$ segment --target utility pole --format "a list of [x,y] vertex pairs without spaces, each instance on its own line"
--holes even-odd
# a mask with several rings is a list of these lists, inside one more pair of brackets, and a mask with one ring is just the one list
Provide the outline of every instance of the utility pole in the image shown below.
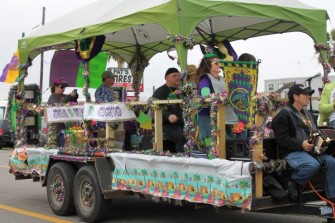
[[[44,65],[43,67],[44,63],[44,54],[42,51],[41,55],[40,68],[40,91],[43,92],[43,73]],[[44,26],[45,22],[45,12],[46,8],[44,6],[42,9],[42,26]]]

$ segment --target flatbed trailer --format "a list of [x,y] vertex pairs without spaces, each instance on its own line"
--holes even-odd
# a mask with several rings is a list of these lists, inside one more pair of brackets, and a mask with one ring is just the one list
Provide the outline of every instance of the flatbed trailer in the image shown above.
[[[258,151],[263,154],[263,145],[258,145],[257,150],[253,149],[252,157],[234,157],[230,160],[219,158],[214,159],[198,158],[186,155],[165,154],[161,147],[146,151],[136,151],[128,152],[120,150],[113,150],[87,155],[87,148],[83,148],[76,151],[62,148],[45,150],[44,148],[16,148],[10,160],[10,168],[16,179],[27,179],[31,178],[36,182],[41,182],[43,187],[47,187],[48,200],[51,208],[58,215],[64,215],[73,214],[75,209],[83,221],[92,222],[104,219],[109,211],[110,200],[116,197],[133,195],[137,194],[146,198],[153,198],[158,201],[171,200],[181,204],[189,203],[209,205],[218,208],[227,206],[241,209],[241,212],[255,211],[260,212],[285,213],[307,213],[313,215],[324,216],[330,223],[333,218],[331,208],[325,202],[317,203],[309,203],[321,200],[311,188],[300,189],[298,201],[292,201],[288,196],[281,201],[277,201],[263,190],[263,174],[267,174],[266,165],[267,161],[262,160],[254,154]],[[155,109],[155,131],[158,136],[163,129],[159,121],[162,117],[162,109]],[[267,143],[264,154],[274,159],[276,149]],[[107,126],[108,144],[113,145],[115,131]],[[229,145],[221,146],[217,140],[218,146],[221,150],[219,154],[224,156]],[[163,145],[163,138],[157,138],[153,145]],[[179,100],[173,101],[154,101],[154,103],[171,103],[182,102]],[[225,109],[218,109],[218,117],[224,117]],[[21,154],[26,154],[26,160],[20,160]],[[262,163],[262,168],[254,168],[258,163]],[[318,192],[323,194],[323,189],[317,188]]]
[[[292,32],[301,32],[310,36],[319,55],[326,79],[329,72],[326,21],[328,17],[326,10],[317,9],[296,1],[277,1],[275,5],[271,2],[247,0],[237,2],[222,0],[215,1],[209,0],[166,0],[162,1],[148,0],[142,5],[134,5],[132,0],[113,1],[99,0],[61,17],[24,38],[20,39],[18,44],[20,65],[20,73],[17,86],[13,86],[8,94],[11,102],[12,126],[15,133],[15,148],[9,162],[10,172],[18,179],[31,179],[42,183],[47,189],[48,201],[53,212],[58,215],[69,215],[76,211],[83,221],[94,222],[104,219],[109,211],[110,200],[114,197],[139,194],[143,197],[154,197],[157,201],[172,200],[181,204],[185,203],[204,204],[219,208],[227,206],[241,209],[242,212],[255,211],[295,211],[305,214],[324,214],[329,222],[334,222],[333,217],[327,216],[329,209],[323,204],[311,204],[310,201],[320,200],[316,195],[315,191],[322,193],[320,185],[312,192],[309,188],[301,189],[298,203],[287,198],[279,202],[265,192],[263,179],[269,174],[265,167],[277,160],[276,146],[272,144],[265,144],[264,129],[273,107],[278,101],[271,97],[260,95],[255,100],[258,77],[258,65],[261,61],[247,63],[231,61],[219,61],[222,66],[233,71],[236,76],[226,76],[227,82],[229,78],[243,82],[244,88],[236,87],[225,95],[212,94],[208,99],[200,99],[200,106],[214,107],[211,117],[216,120],[209,158],[207,153],[193,153],[192,146],[188,145],[183,154],[173,154],[163,151],[164,141],[162,126],[163,104],[181,103],[184,110],[183,118],[189,123],[191,111],[196,111],[193,101],[190,86],[184,83],[182,90],[185,97],[181,100],[152,101],[131,103],[113,102],[104,104],[92,103],[88,90],[90,86],[90,60],[100,52],[106,52],[127,63],[132,72],[135,98],[139,97],[139,84],[149,60],[157,53],[176,49],[184,82],[187,78],[187,52],[196,45],[212,47],[232,57],[231,52],[225,52],[222,44],[240,40],[246,40],[253,37]],[[49,50],[66,50],[75,54],[82,66],[84,83],[83,92],[87,103],[75,105],[60,105],[56,107],[40,107],[42,86],[26,86],[24,82],[33,59],[41,53]],[[143,106],[152,109],[155,124],[152,148],[140,151],[128,152],[118,149],[115,143],[115,133],[112,126],[107,123],[104,137],[91,137],[91,121],[96,119],[89,117],[91,112],[100,108],[121,109],[130,116],[118,118],[97,116],[98,120],[109,123],[124,121],[135,118],[132,106]],[[234,94],[248,111],[248,122],[255,125],[260,131],[253,135],[254,144],[227,138],[225,106],[229,104],[237,106],[229,97]],[[41,146],[40,133],[42,110],[49,116],[45,118],[49,123],[66,122],[80,122],[83,123],[67,131],[66,146],[45,149]],[[193,128],[186,126],[188,139],[192,141]],[[269,102],[266,108],[257,107],[259,102]],[[60,112],[58,117],[52,117],[53,112]]]

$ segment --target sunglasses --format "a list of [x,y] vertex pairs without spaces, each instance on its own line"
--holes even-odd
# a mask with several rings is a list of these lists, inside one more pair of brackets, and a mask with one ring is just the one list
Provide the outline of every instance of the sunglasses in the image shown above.
[[215,65],[213,64],[218,65],[220,64],[219,60],[213,60],[211,63],[211,65]]
[[65,87],[66,86],[60,85],[58,85],[59,88],[64,89]]

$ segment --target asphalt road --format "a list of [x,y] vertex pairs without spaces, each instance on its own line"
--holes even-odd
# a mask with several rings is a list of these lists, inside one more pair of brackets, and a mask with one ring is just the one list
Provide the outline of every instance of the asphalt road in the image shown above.
[[[326,220],[322,218],[311,216],[301,216],[257,213],[248,213],[242,214],[240,210],[230,209],[221,209],[218,211],[211,207],[195,209],[193,205],[189,205],[181,207],[166,202],[162,203],[156,203],[150,200],[140,199],[136,196],[113,199],[110,215],[106,222],[121,223],[154,223],[158,222],[163,223],[186,223],[190,222],[195,223],[201,222],[212,223],[220,222],[231,223],[290,223],[320,223]],[[15,181],[14,176],[8,173],[8,165],[7,167],[8,158],[11,153],[12,149],[4,149],[0,151],[0,223],[38,223],[55,222],[59,223],[78,222],[82,222],[78,216],[73,216],[61,217],[54,214],[49,207],[46,194],[46,188],[42,187],[41,183],[30,180],[25,180]]]

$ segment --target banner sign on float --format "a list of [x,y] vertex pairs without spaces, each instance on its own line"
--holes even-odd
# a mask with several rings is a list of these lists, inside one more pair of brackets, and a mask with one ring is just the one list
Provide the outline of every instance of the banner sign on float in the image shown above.
[[[131,69],[125,68],[112,68],[114,67],[106,69],[108,70],[115,74],[115,82],[113,86],[114,87],[125,87],[127,92],[134,92],[134,90],[132,86],[133,84],[133,77],[131,73]],[[139,86],[140,93],[141,92],[143,92],[143,82],[141,82]]]
[[47,109],[46,118],[47,122],[51,123],[55,123],[71,121],[82,121],[83,119],[83,111],[84,107],[81,105],[77,105],[79,106],[74,106],[54,107],[48,107]]
[[93,120],[107,122],[116,121],[120,121],[132,119],[135,119],[136,117],[133,111],[129,110],[124,103],[109,103],[95,104],[85,103],[84,106],[84,119],[87,120]]
[[121,121],[126,120],[135,119],[136,117],[133,111],[128,109],[124,103],[102,103],[100,104],[86,103],[83,105],[72,106],[52,107],[47,107],[45,114],[45,121],[50,123],[71,122],[87,120],[93,120],[106,122],[117,121]]

